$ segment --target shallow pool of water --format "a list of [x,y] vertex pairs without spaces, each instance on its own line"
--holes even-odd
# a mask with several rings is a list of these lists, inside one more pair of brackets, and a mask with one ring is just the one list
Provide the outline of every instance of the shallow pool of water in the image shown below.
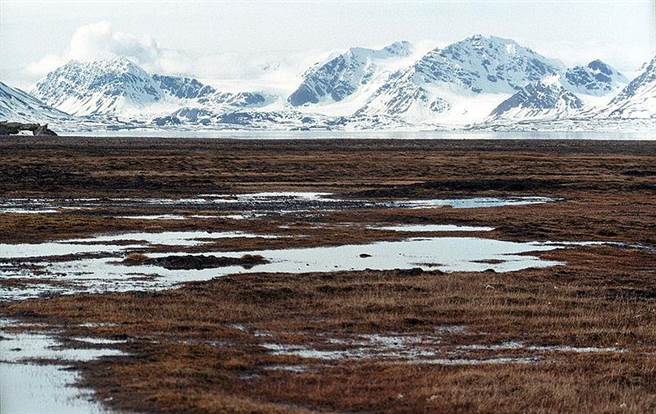
[[[0,413],[5,414],[45,413],[54,414],[68,414],[109,413],[100,404],[92,399],[92,394],[73,386],[78,379],[78,373],[67,368],[71,362],[90,361],[101,357],[125,355],[121,351],[113,349],[79,349],[63,348],[54,336],[44,333],[12,333],[0,330]],[[3,328],[11,324],[11,321],[2,321]],[[34,360],[48,360],[47,364],[34,362]]]
[[[151,265],[125,266],[118,257],[83,258],[54,262],[36,258],[31,266],[18,271],[0,266],[0,277],[42,278],[60,282],[67,282],[66,286],[35,285],[13,288],[0,288],[0,299],[17,299],[49,293],[95,292],[164,289],[181,282],[205,280],[224,275],[242,273],[299,273],[374,270],[412,269],[437,270],[448,272],[464,271],[475,272],[490,270],[504,272],[561,265],[561,262],[545,260],[525,253],[551,250],[568,247],[555,244],[511,242],[471,237],[430,237],[391,241],[383,241],[366,244],[286,249],[274,249],[250,251],[202,253],[208,255],[228,257],[240,257],[245,254],[260,255],[270,262],[249,269],[239,266],[234,266],[196,270],[171,270]],[[146,253],[150,258],[189,254],[187,253]],[[38,245],[32,245],[34,251],[29,254],[17,249],[13,250],[22,257],[32,257],[38,251]],[[105,245],[99,246],[70,244],[75,247],[105,249]],[[148,234],[139,234],[135,239],[155,240]],[[109,243],[114,236],[105,236],[94,239]],[[116,246],[117,250],[127,246]],[[163,241],[161,235],[156,240]],[[10,256],[6,251],[4,256]]]
[[[391,208],[437,208],[441,207],[464,208],[485,208],[536,204],[550,202],[555,200],[545,197],[484,197],[466,198],[406,200],[354,199],[339,198],[336,194],[317,192],[263,192],[261,193],[231,194],[207,194],[186,198],[111,198],[105,199],[89,198],[67,199],[0,199],[0,213],[55,213],[61,210],[80,209],[88,210],[97,209],[117,209],[131,212],[126,218],[164,217],[176,215],[171,209],[181,209],[211,211],[229,211],[235,214],[262,212],[273,214],[296,212],[306,212],[329,211],[334,209]],[[151,213],[153,208],[159,211],[155,214]],[[142,214],[138,214],[139,210],[147,210]]]
[[390,202],[391,205],[398,208],[420,208],[443,207],[448,207],[460,209],[479,208],[484,208],[541,204],[554,201],[554,199],[546,197],[508,197],[504,198],[492,197],[473,197],[475,198],[447,199],[404,200]]
[[[40,243],[0,244],[0,259],[26,258],[70,255],[88,253],[113,253],[156,245],[187,247],[196,246],[216,240],[226,238],[241,238],[272,237],[265,235],[259,235],[237,231],[225,232],[185,231],[167,231],[165,232],[144,232],[122,233],[92,237]],[[135,243],[123,243],[127,241]]]

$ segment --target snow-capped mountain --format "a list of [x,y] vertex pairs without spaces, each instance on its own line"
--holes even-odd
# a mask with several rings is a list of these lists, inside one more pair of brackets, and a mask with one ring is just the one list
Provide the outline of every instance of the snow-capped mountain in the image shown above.
[[386,61],[410,56],[412,49],[410,42],[400,41],[392,44],[382,49],[378,50],[358,47],[352,48],[322,64],[318,64],[310,68],[303,76],[303,80],[299,87],[288,97],[288,102],[293,106],[298,106],[310,103],[317,103],[328,100],[339,102],[356,91],[362,86],[372,81],[380,71]]
[[600,117],[621,118],[656,118],[656,56],[639,76],[633,80],[617,95],[608,104],[600,113]]
[[571,117],[579,113],[583,106],[583,102],[574,94],[563,87],[560,83],[558,76],[554,75],[539,81],[530,83],[495,108],[490,115],[491,120],[500,120],[521,121],[529,119],[558,119]]
[[90,62],[70,62],[50,73],[37,83],[32,93],[52,106],[77,116],[100,115],[108,115],[125,118],[146,118],[158,114],[170,113],[184,106],[194,106],[210,108],[215,111],[223,111],[227,107],[248,107],[261,105],[268,100],[263,94],[252,92],[222,92],[193,78],[154,74],[152,75],[126,58],[113,59]]
[[[311,66],[293,92],[287,79],[282,87],[270,88],[275,94],[260,92],[268,86],[259,80],[261,87],[250,89],[228,82],[224,83],[232,92],[224,91],[192,77],[149,73],[125,57],[92,62],[71,62],[53,71],[37,83],[32,93],[35,97],[0,83],[0,117],[30,121],[67,118],[66,125],[86,125],[89,129],[104,125],[114,129],[128,128],[239,129],[437,129],[489,127],[532,124],[542,122],[540,129],[551,122],[579,126],[587,122],[615,119],[612,124],[631,118],[656,119],[656,58],[631,84],[618,70],[599,60],[569,68],[511,40],[493,36],[475,35],[442,48],[436,48],[420,56],[408,42],[397,42],[381,49],[356,47]],[[275,64],[269,70],[277,71]]]
[[48,74],[45,78],[38,82],[32,93],[50,105],[68,113],[80,116],[106,114],[117,115],[142,109],[147,106],[161,100],[163,96],[162,91],[157,83],[149,74],[126,58],[117,58],[92,62],[80,62],[72,61]]
[[600,96],[616,92],[628,83],[628,79],[621,73],[609,65],[599,60],[593,60],[585,66],[577,66],[567,69],[564,75],[563,83],[567,88],[576,93]]
[[0,120],[16,121],[21,122],[38,122],[43,123],[52,121],[68,119],[69,115],[50,106],[27,93],[19,89],[11,87],[0,81]]
[[[417,122],[441,118],[435,115],[457,109],[457,115],[469,114],[463,120],[470,117],[485,117],[498,103],[529,83],[537,81],[548,75],[562,73],[563,67],[560,62],[545,57],[511,40],[492,36],[475,35],[442,49],[434,49],[406,70],[396,73],[387,84],[383,85],[357,114],[383,114],[402,117]],[[484,99],[475,99],[471,108],[462,107],[462,97],[473,97],[490,94],[499,96],[490,100]]]

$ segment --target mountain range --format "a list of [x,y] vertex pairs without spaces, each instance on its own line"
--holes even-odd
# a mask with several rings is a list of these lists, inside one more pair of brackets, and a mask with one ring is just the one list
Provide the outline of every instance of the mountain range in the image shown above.
[[127,58],[122,57],[92,62],[70,62],[49,73],[28,93],[0,83],[0,119],[73,124],[92,124],[99,128],[145,128],[266,129],[403,129],[488,128],[496,126],[571,119],[591,124],[605,120],[656,119],[656,58],[646,65],[640,74],[631,80],[601,59],[570,67],[508,39],[492,36],[475,35],[441,48],[418,54],[409,42],[400,41],[379,49],[355,47],[310,66],[299,77],[297,86],[286,94],[274,94],[259,90],[222,91],[193,77],[149,73]]

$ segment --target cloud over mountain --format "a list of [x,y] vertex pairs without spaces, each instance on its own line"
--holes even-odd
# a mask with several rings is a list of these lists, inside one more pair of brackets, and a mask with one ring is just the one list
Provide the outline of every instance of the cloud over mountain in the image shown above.
[[126,57],[148,70],[169,73],[187,72],[191,68],[184,54],[178,51],[161,48],[155,40],[149,36],[141,37],[114,30],[110,22],[103,21],[79,27],[72,36],[67,50],[60,54],[50,54],[27,66],[30,73],[41,76],[71,60],[86,62],[117,57]]

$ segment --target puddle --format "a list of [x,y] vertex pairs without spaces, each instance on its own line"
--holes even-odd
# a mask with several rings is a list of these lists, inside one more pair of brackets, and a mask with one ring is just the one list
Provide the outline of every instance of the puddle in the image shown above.
[[[460,326],[437,327],[432,334],[375,334],[359,335],[343,338],[327,338],[321,335],[306,337],[309,344],[285,344],[271,341],[272,335],[267,335],[268,341],[260,345],[272,355],[293,356],[304,359],[328,362],[343,360],[360,360],[393,361],[414,364],[454,365],[509,364],[535,363],[545,359],[551,352],[574,353],[622,353],[627,351],[613,347],[580,347],[565,345],[531,345],[516,341],[490,345],[473,345],[457,346],[446,340],[449,335],[465,334],[465,328]],[[295,367],[305,365],[289,365]]]
[[48,201],[36,199],[0,199],[0,214],[50,214],[59,213],[59,211],[52,206]]
[[478,197],[476,198],[450,199],[436,199],[416,200],[394,201],[390,202],[391,205],[398,208],[419,208],[442,207],[449,207],[461,209],[478,208],[487,208],[509,206],[517,206],[539,204],[556,201],[548,197],[511,197],[507,198],[487,197]]
[[210,198],[214,200],[221,200],[239,202],[266,202],[284,200],[284,199],[302,201],[316,201],[337,202],[342,200],[327,198],[333,195],[332,193],[322,192],[261,192],[257,193],[229,194],[202,194],[198,197],[205,198]]
[[52,214],[59,213],[59,210],[53,209],[34,209],[12,208],[0,208],[0,214]]
[[425,224],[424,225],[418,224],[399,224],[401,225],[379,226],[370,226],[369,229],[402,232],[476,232],[480,231],[482,232],[493,231],[495,227],[471,226],[449,225]]
[[405,269],[420,268],[424,270],[438,270],[446,272],[467,271],[478,272],[490,269],[499,272],[517,271],[522,269],[548,267],[564,263],[545,260],[523,253],[554,250],[563,246],[534,243],[525,243],[466,237],[438,237],[436,238],[415,238],[399,241],[384,241],[361,245],[352,245],[276,250],[262,250],[244,253],[261,255],[272,262],[254,267],[255,272],[280,273],[330,272],[348,270],[356,271],[369,269],[380,270]]
[[[63,348],[55,338],[45,333],[16,333],[0,332],[0,398],[1,410],[3,414],[43,413],[66,414],[110,413],[92,398],[93,393],[73,387],[78,379],[78,373],[69,368],[69,363],[90,361],[102,357],[124,355],[121,351],[110,349],[75,349]],[[38,360],[49,360],[47,364],[38,364],[33,361]],[[7,326],[8,322],[3,320],[3,326]]]
[[[1,332],[2,340],[0,340],[0,362],[5,363],[13,363],[38,359],[64,361],[90,361],[105,356],[114,356],[125,355],[122,351],[111,349],[77,349],[65,348],[51,335],[44,333],[15,333]],[[102,342],[96,344],[108,344],[116,342]]]
[[131,216],[120,216],[116,217],[120,219],[141,220],[184,220],[187,218],[182,215],[163,214],[161,215],[153,215]]
[[622,353],[627,352],[623,349],[612,347],[583,347],[555,345],[527,345],[521,342],[505,342],[505,343],[489,345],[468,345],[459,347],[459,349],[466,350],[523,350],[543,352],[561,352],[584,353]]
[[[122,257],[135,250],[154,258],[169,255],[183,254],[182,249],[201,245],[225,238],[273,238],[277,236],[241,232],[167,231],[158,233],[140,232],[115,234],[33,244],[0,244],[0,278],[23,279],[0,287],[0,300],[15,300],[39,296],[85,292],[94,293],[117,291],[165,289],[182,282],[206,280],[223,275],[250,272],[275,273],[292,273],[408,269],[439,270],[444,272],[492,270],[498,272],[515,271],[533,267],[549,267],[563,263],[544,260],[524,253],[567,248],[566,244],[519,243],[469,237],[413,238],[407,240],[374,242],[370,244],[272,250],[203,253],[210,256],[239,257],[245,254],[262,255],[269,263],[255,266],[251,269],[235,266],[197,270],[169,270],[151,265],[126,266],[120,263]],[[132,212],[139,207],[164,206],[199,208],[198,217],[216,217],[207,213],[217,211],[219,217],[239,220],[259,217],[269,211],[277,214],[324,210],[332,206],[340,208],[414,208],[451,206],[457,208],[467,208],[530,204],[553,201],[542,197],[453,199],[389,201],[339,200],[329,193],[307,192],[270,192],[245,194],[206,194],[196,197],[180,199],[152,198],[76,199],[17,199],[0,201],[6,208],[130,208]],[[414,232],[449,231],[492,231],[492,227],[484,227],[428,224],[423,225],[379,226],[381,230]],[[136,214],[122,217],[131,219],[159,220],[182,219],[193,214],[154,214]],[[164,254],[147,253],[156,246],[169,246],[173,252]]]
[[435,365],[458,366],[462,365],[466,366],[471,365],[483,365],[490,364],[494,365],[505,364],[530,364],[538,362],[541,358],[533,357],[501,357],[497,358],[469,359],[459,358],[449,359],[445,358],[425,359],[409,361],[410,364],[421,365]]
[[[272,236],[254,234],[236,231],[228,232],[181,231],[170,231],[155,233],[142,232],[130,233],[123,233],[86,238],[73,239],[33,244],[0,244],[0,259],[35,258],[53,256],[62,256],[89,253],[114,253],[132,249],[137,249],[155,245],[190,247],[201,245],[216,240],[226,238],[245,238],[268,237]],[[125,242],[135,242],[126,244]]]
[[237,220],[245,220],[262,217],[266,216],[266,214],[258,213],[243,213],[241,214],[233,214],[220,216],[220,218],[226,219]]
[[1,413],[6,414],[45,413],[54,414],[105,414],[113,412],[103,408],[100,403],[92,400],[92,394],[71,386],[78,380],[78,373],[66,370],[62,366],[48,365],[20,364],[0,363],[0,389]]
[[[524,253],[555,250],[566,246],[538,243],[524,243],[467,237],[414,238],[398,241],[384,241],[367,244],[305,248],[228,252],[209,252],[202,255],[222,257],[241,257],[245,254],[260,255],[270,262],[256,265],[250,269],[234,266],[196,270],[171,270],[151,265],[122,265],[118,257],[82,257],[71,260],[49,262],[43,259],[56,254],[68,254],[81,251],[89,252],[100,251],[125,254],[125,248],[144,247],[140,241],[156,244],[192,246],[202,242],[197,239],[211,237],[258,237],[241,233],[172,232],[168,233],[138,233],[73,240],[52,245],[14,245],[9,249],[0,248],[0,257],[36,257],[19,271],[0,267],[0,277],[38,278],[66,282],[64,286],[39,285],[12,289],[6,287],[0,288],[0,299],[18,299],[46,294],[166,289],[180,282],[207,280],[224,275],[242,273],[292,273],[408,269],[438,270],[446,272],[464,271],[477,272],[488,270],[504,272],[561,265],[561,262],[545,260]],[[152,258],[189,254],[185,253],[147,253]],[[134,244],[115,246],[109,243],[119,240],[135,241]],[[92,245],[75,243],[90,240],[108,244]]]
[[120,340],[103,338],[85,337],[74,337],[73,340],[86,343],[99,345],[100,344],[116,344],[125,343],[128,341],[126,340]]
[[[37,213],[55,213],[62,209],[114,209],[136,211],[147,208],[151,213],[153,208],[182,208],[194,210],[233,212],[237,216],[243,213],[263,212],[276,214],[308,212],[352,209],[373,208],[430,208],[441,207],[464,208],[482,208],[536,204],[556,201],[546,197],[514,197],[502,198],[486,197],[455,199],[395,200],[339,199],[333,193],[310,192],[264,192],[260,193],[236,194],[204,194],[188,198],[115,198],[99,199],[95,198],[65,199],[0,199],[0,212]],[[177,216],[173,214],[138,214],[138,213],[125,218],[151,219],[156,220],[158,216]]]

